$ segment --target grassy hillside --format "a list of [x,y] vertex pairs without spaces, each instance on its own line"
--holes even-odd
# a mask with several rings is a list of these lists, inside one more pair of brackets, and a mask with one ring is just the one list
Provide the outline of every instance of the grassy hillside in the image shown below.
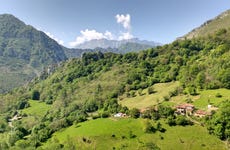
[[164,101],[165,99],[170,98],[170,93],[175,91],[179,86],[179,82],[170,82],[168,83],[159,83],[154,85],[153,88],[154,92],[151,94],[148,93],[148,89],[144,89],[144,90],[140,92],[142,93],[138,93],[138,91],[132,91],[136,93],[135,94],[134,97],[127,97],[124,95],[122,96],[126,97],[121,99],[123,100],[120,100],[120,104],[121,104],[130,108],[137,108],[141,109],[146,108],[151,106],[156,105]]
[[46,104],[43,102],[31,100],[28,101],[30,102],[28,102],[30,106],[30,107],[23,109],[21,113],[23,114],[27,114],[29,116],[43,117],[49,110],[51,107],[51,106]]
[[[72,140],[76,148],[83,149],[93,149],[95,148],[99,150],[108,149],[135,149],[133,150],[142,149],[149,149],[154,142],[161,150],[166,150],[173,149],[171,150],[179,149],[183,149],[198,150],[196,149],[205,150],[211,149],[214,150],[225,150],[225,144],[221,141],[215,137],[209,135],[205,128],[197,125],[185,127],[170,127],[162,122],[162,126],[166,129],[165,133],[158,132],[154,133],[145,133],[143,130],[143,123],[146,121],[143,119],[123,119],[110,118],[106,119],[98,119],[89,121],[72,126],[54,134],[53,137],[42,147],[44,148],[48,145],[52,145],[52,141],[56,140],[65,145],[66,145]],[[130,139],[130,133],[136,136]],[[84,138],[91,142],[84,142],[83,139]]]
[[170,82],[168,83],[159,83],[154,85],[153,87],[154,91],[152,94],[148,94],[148,89],[144,89],[141,93],[141,95],[139,91],[133,91],[131,92],[135,93],[133,97],[127,97],[126,94],[122,95],[119,99],[120,99],[119,103],[124,106],[126,106],[129,108],[135,108],[142,109],[160,104],[162,104],[168,106],[174,107],[180,104],[187,103],[192,103],[196,108],[204,110],[207,110],[207,106],[210,104],[217,107],[225,100],[230,100],[230,90],[228,89],[203,90],[199,91],[197,95],[189,95],[182,93],[175,95],[171,94],[176,91],[180,88],[179,82]]

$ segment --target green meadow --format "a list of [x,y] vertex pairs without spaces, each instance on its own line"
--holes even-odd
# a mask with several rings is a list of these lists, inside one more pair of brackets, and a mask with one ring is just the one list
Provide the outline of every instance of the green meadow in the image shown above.
[[165,97],[169,97],[170,92],[174,91],[178,86],[179,88],[179,82],[171,82],[167,83],[160,83],[156,84],[153,86],[154,92],[153,94],[149,94],[147,93],[147,89],[145,89],[142,91],[142,95],[139,95],[137,91],[136,92],[136,96],[131,98],[127,97],[121,100],[120,103],[121,104],[130,108],[138,108],[140,109],[145,108],[150,106],[155,105],[158,103],[163,102]]
[[[176,150],[180,149],[201,150],[206,150],[210,149],[215,150],[225,150],[225,144],[220,140],[214,136],[209,135],[205,127],[200,126],[196,125],[183,127],[181,126],[175,126],[171,127],[166,124],[161,120],[162,127],[167,130],[163,133],[158,131],[154,133],[145,133],[143,130],[143,125],[144,119],[137,119],[125,118],[121,119],[111,118],[101,119],[92,120],[77,124],[67,128],[55,133],[49,141],[43,145],[44,150],[47,145],[52,144],[52,141],[58,141],[63,144],[66,144],[72,141],[78,149],[95,149],[99,150],[110,149],[149,149],[151,144],[155,144],[162,150]],[[156,121],[151,123],[156,124]]]
[[24,113],[30,116],[36,116],[40,117],[44,116],[51,107],[51,105],[47,105],[46,103],[39,101],[33,100],[29,100],[30,107],[27,108],[22,110],[22,113]]
[[[146,89],[143,90],[141,95],[138,94],[138,91],[135,91],[135,96],[130,98],[131,97],[126,97],[119,101],[123,106],[127,106],[129,108],[138,108],[140,109],[155,105],[158,103],[160,103],[167,106],[173,107],[179,104],[186,103],[192,103],[195,107],[203,110],[207,110],[208,103],[209,104],[210,104],[217,107],[222,101],[226,100],[230,100],[230,90],[226,89],[204,90],[199,91],[198,93],[199,94],[194,96],[190,95],[180,94],[176,96],[170,97],[169,98],[170,92],[174,91],[178,86],[179,88],[179,82],[171,82],[167,83],[159,83],[154,85],[153,87],[155,92],[152,94],[148,94]],[[165,97],[169,99],[165,101]]]

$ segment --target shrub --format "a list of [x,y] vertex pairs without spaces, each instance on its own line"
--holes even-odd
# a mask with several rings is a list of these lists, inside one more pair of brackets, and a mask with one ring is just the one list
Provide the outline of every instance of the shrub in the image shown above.
[[216,93],[215,97],[220,98],[223,96],[219,93]]
[[105,118],[109,117],[109,113],[105,111],[104,110],[101,114],[102,119],[103,118]]
[[136,108],[134,108],[130,110],[130,116],[133,118],[139,118],[140,116],[140,111]]
[[153,87],[149,87],[147,90],[148,94],[152,94],[155,93],[154,88]]
[[156,130],[150,122],[149,120],[145,120],[143,123],[143,131],[146,133],[154,133]]
[[33,90],[32,93],[31,99],[34,100],[39,100],[40,99],[40,95],[39,91],[35,90]]

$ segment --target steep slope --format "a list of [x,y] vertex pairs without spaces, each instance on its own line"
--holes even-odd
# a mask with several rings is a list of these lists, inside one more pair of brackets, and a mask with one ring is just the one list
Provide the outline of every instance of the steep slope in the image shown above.
[[0,92],[5,92],[15,87],[17,87],[25,83],[30,80],[34,77],[39,74],[43,67],[52,64],[57,63],[66,59],[63,48],[59,45],[53,40],[49,38],[46,34],[42,32],[37,30],[31,26],[27,25],[15,17],[9,14],[0,15],[0,70],[1,68],[0,77],[5,80],[0,80]]
[[226,28],[230,28],[230,10],[228,10],[224,12],[213,19],[210,20],[201,25],[200,27],[196,28],[184,36],[183,38],[187,38],[190,39],[196,37],[203,36],[207,36],[209,34],[213,33],[219,29]]

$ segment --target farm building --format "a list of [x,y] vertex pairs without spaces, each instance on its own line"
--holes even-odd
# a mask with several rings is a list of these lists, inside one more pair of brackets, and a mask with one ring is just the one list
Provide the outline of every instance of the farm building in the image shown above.
[[190,104],[186,104],[188,103],[184,104],[183,104],[176,106],[176,112],[175,113],[179,115],[179,114],[182,115],[189,114],[187,115],[192,115],[193,112],[195,108],[194,105]]

